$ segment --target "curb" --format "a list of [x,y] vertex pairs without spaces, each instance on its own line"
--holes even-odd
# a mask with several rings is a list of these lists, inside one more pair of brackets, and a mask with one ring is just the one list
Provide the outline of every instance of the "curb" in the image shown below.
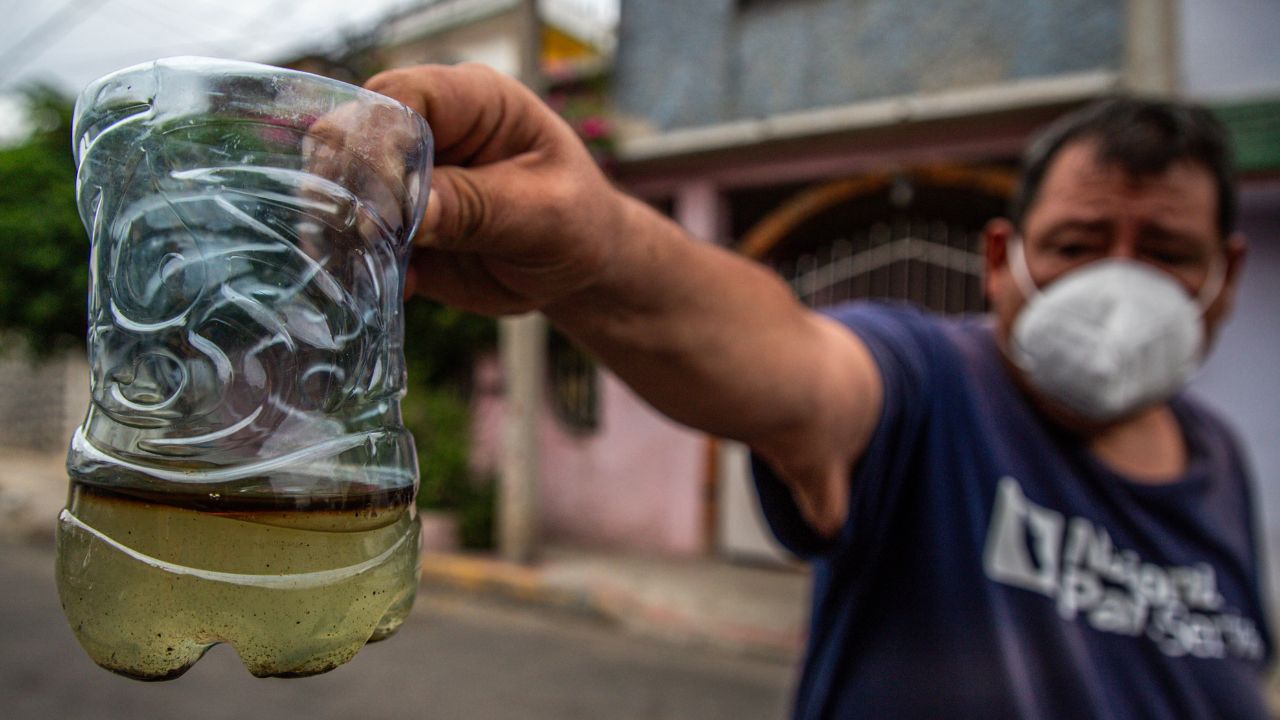
[[420,580],[425,585],[440,589],[483,594],[527,605],[571,613],[589,619],[616,625],[628,632],[685,645],[707,646],[737,654],[782,662],[793,662],[803,649],[806,634],[799,630],[792,632],[734,621],[711,614],[699,614],[677,606],[644,599],[637,594],[607,580],[570,582],[557,580],[544,568],[522,566],[488,557],[457,554],[423,553]]
[[540,570],[487,557],[440,553],[424,553],[421,558],[420,583],[437,588],[490,595],[527,604],[573,612],[596,620],[614,620],[612,616],[590,590],[583,588],[559,587],[547,581]]

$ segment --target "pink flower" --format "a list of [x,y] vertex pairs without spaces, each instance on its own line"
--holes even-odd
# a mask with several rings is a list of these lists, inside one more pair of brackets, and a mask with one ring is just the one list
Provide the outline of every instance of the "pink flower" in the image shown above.
[[589,140],[599,139],[605,136],[608,131],[608,123],[603,117],[592,116],[582,120],[580,127],[581,132],[584,137]]

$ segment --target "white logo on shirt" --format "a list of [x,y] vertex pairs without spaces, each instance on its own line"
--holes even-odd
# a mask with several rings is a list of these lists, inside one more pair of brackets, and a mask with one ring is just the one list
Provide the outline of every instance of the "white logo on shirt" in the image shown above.
[[1207,563],[1165,567],[1142,561],[1135,551],[1115,549],[1107,530],[1082,517],[1065,518],[1063,514],[1028,501],[1016,479],[1007,476],[999,482],[984,554],[984,571],[991,580],[1054,598],[1060,617],[1071,622],[1081,616],[1095,630],[1137,637],[1144,633],[1167,655],[1175,657],[1225,658],[1231,657],[1257,661],[1263,657],[1263,641],[1254,621],[1227,607],[1217,588],[1215,569]]

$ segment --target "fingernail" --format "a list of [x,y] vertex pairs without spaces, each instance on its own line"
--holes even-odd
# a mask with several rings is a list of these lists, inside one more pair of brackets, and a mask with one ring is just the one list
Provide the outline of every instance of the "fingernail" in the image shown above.
[[416,247],[431,247],[435,245],[436,241],[436,233],[424,228],[415,235],[413,243]]
[[435,232],[439,222],[441,213],[439,205],[439,196],[436,190],[432,186],[429,190],[427,201],[427,205],[423,221],[424,228],[429,231]]

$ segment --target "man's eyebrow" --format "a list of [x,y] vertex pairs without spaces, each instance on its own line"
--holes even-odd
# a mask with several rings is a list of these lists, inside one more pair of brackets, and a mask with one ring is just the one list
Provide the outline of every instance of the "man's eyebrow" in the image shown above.
[[1203,244],[1202,238],[1193,233],[1183,231],[1158,224],[1146,224],[1139,231],[1139,240],[1146,242],[1158,242],[1164,244],[1188,244],[1198,247]]
[[1112,228],[1111,222],[1107,220],[1093,220],[1065,219],[1052,225],[1042,234],[1042,238],[1046,240],[1052,239],[1063,232],[1072,231],[1078,231],[1103,234],[1111,232]]

